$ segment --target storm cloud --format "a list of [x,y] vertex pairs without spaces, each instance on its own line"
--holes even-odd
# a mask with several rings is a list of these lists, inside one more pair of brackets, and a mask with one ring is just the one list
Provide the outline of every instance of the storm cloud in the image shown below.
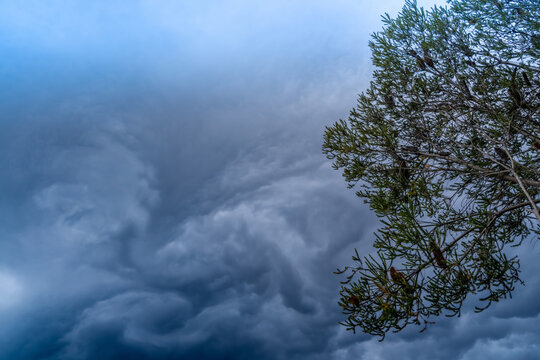
[[[381,27],[380,14],[397,14],[402,2],[336,1],[135,1],[128,3],[119,0],[87,2],[43,1],[3,1],[0,5],[0,113],[0,215],[0,359],[394,359],[531,359],[539,357],[539,284],[534,243],[523,244],[523,274],[527,285],[516,290],[514,298],[477,315],[467,310],[460,319],[443,319],[423,334],[412,328],[389,337],[382,343],[366,335],[348,333],[337,323],[343,319],[337,303],[340,278],[331,272],[348,263],[354,249],[369,253],[377,219],[347,185],[320,152],[324,127],[345,116],[371,77],[369,34]],[[435,2],[421,1],[428,8]]]

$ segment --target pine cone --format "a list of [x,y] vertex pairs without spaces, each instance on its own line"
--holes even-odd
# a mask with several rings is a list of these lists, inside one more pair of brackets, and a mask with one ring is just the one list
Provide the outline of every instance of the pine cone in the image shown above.
[[443,269],[447,269],[448,267],[445,259],[443,253],[437,244],[433,241],[431,241],[430,244],[435,261],[438,266]]
[[386,95],[384,98],[385,103],[389,109],[393,109],[395,107],[395,103],[393,97],[390,95]]
[[524,107],[524,98],[522,92],[514,85],[508,88],[508,92],[511,97],[514,101],[518,107]]
[[353,295],[349,297],[348,302],[357,307],[360,306],[360,297]]
[[432,58],[427,51],[424,51],[424,61],[429,67],[434,68],[435,68],[434,63]]
[[393,267],[390,267],[389,272],[390,272],[390,276],[393,282],[402,287],[402,288],[405,292],[410,294],[414,291],[413,289],[406,279],[404,275]]
[[532,85],[528,76],[526,72],[524,71],[523,70],[522,75],[526,85],[530,87]]
[[419,56],[416,57],[418,67],[422,70],[425,70],[426,69],[426,65],[423,59]]

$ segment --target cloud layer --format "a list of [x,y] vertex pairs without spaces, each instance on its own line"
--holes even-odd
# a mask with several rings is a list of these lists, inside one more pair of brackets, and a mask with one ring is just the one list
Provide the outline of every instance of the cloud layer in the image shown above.
[[350,1],[276,1],[253,4],[244,1],[158,2],[141,0],[127,6],[122,1],[81,3],[27,1],[23,12],[17,2],[5,1],[0,6],[0,47],[7,55],[0,60],[1,77],[0,164],[4,170],[0,180],[0,317],[0,359],[352,359],[431,359],[538,358],[540,350],[536,344],[539,311],[534,245],[524,244],[523,273],[528,285],[517,290],[515,297],[478,316],[467,312],[461,319],[444,319],[420,336],[415,329],[391,336],[382,344],[364,335],[347,333],[337,323],[342,319],[337,303],[339,280],[331,271],[348,263],[354,247],[368,253],[377,221],[325,160],[319,149],[324,126],[346,115],[371,74],[367,40],[380,25],[378,15],[386,11],[396,14],[401,2],[381,3]]

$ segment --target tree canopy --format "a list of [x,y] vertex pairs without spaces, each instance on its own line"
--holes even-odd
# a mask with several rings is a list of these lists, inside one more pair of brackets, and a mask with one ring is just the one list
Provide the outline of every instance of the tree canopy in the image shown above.
[[323,150],[336,169],[342,169],[345,180],[379,217],[381,226],[374,236],[374,252],[369,255],[354,254],[354,265],[338,271],[347,275],[342,284],[340,305],[347,318],[342,324],[351,330],[358,329],[383,339],[388,331],[399,331],[411,323],[424,327],[439,315],[459,316],[466,297],[476,300],[476,311],[482,311],[492,303],[510,296],[520,279],[518,257],[509,255],[508,247],[520,245],[524,239],[540,234],[540,119],[540,3],[536,0],[449,0],[447,6],[435,7],[428,11],[418,7],[415,1],[408,1],[397,17],[383,16],[384,29],[374,34],[370,44],[375,71],[369,87],[359,97],[347,120],[340,120],[325,130]]

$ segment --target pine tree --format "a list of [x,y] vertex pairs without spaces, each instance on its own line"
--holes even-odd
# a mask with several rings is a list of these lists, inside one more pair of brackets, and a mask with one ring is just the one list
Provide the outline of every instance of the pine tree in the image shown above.
[[325,130],[323,150],[336,169],[341,169],[346,181],[380,218],[381,227],[375,234],[373,255],[360,256],[357,251],[353,257],[354,265],[337,272],[348,274],[342,284],[340,305],[347,318],[342,324],[352,331],[358,329],[383,339],[388,331],[399,331],[411,323],[424,327],[439,315],[459,316],[464,301],[468,296],[476,298],[478,311],[484,310],[492,303],[510,296],[519,279],[519,258],[508,255],[507,247],[518,245],[526,238],[540,234],[540,116],[540,3],[536,0],[450,0],[448,5],[426,11],[409,0],[395,20],[385,14],[383,30],[374,34],[370,43],[375,69],[370,87],[363,92],[347,120],[340,120]]

